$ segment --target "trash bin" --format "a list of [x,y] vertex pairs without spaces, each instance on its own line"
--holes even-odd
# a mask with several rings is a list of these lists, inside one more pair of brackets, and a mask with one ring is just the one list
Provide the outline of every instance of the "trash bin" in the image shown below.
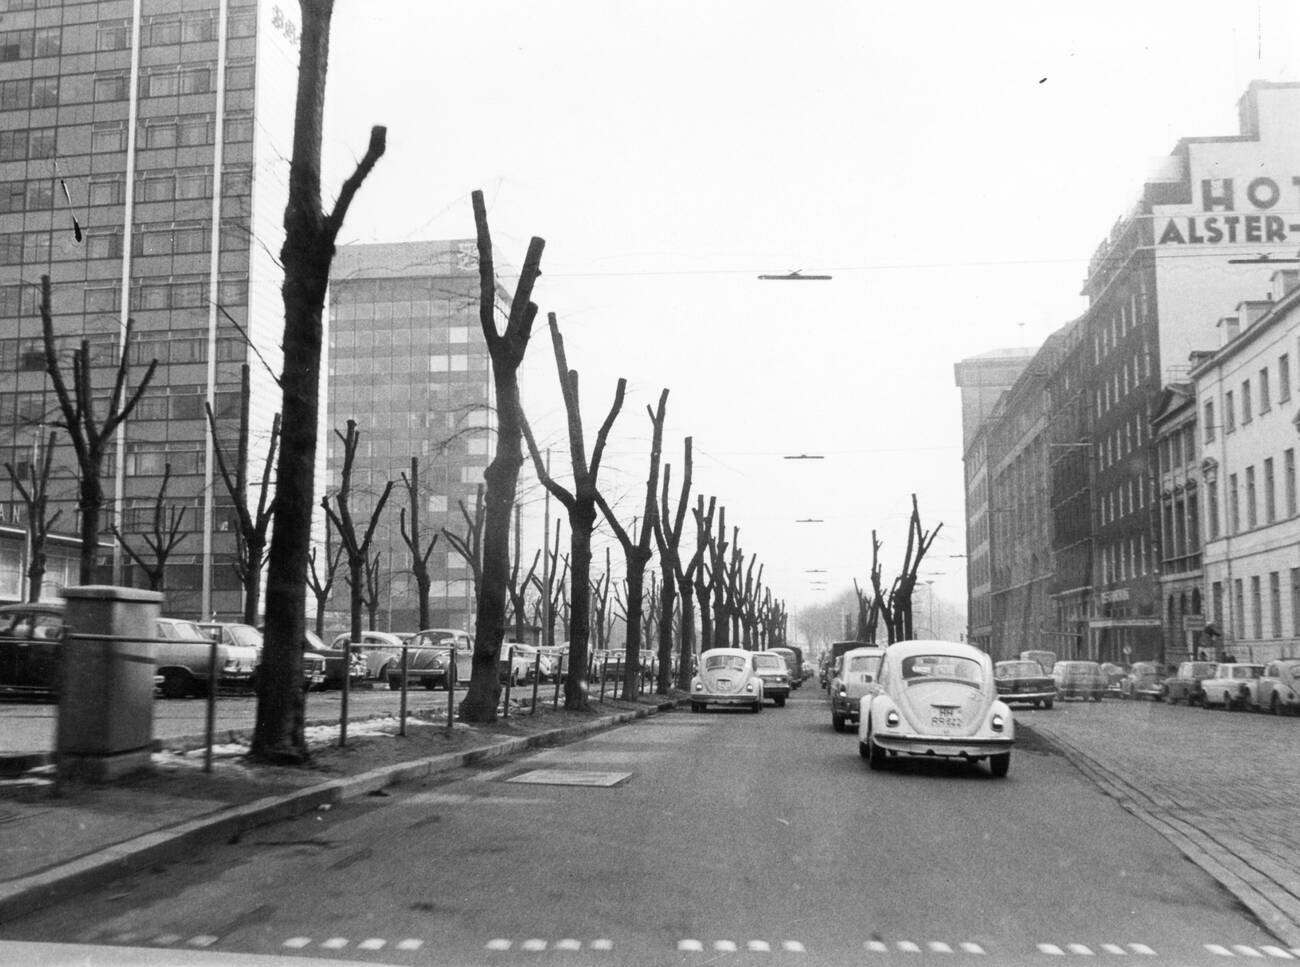
[[59,777],[104,782],[150,767],[153,735],[154,640],[163,594],[129,587],[93,586],[66,587],[62,592],[66,602],[57,729],[57,768]]

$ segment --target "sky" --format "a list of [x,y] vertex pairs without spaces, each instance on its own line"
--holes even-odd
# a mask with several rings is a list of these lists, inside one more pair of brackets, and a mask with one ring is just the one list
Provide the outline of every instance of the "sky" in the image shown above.
[[[1291,0],[1028,2],[715,2],[336,0],[325,127],[327,194],[350,173],[374,123],[388,126],[388,150],[350,210],[340,241],[381,242],[474,237],[470,192],[484,191],[497,256],[518,266],[533,235],[545,239],[537,325],[521,375],[525,409],[542,445],[564,454],[564,411],[544,318],[554,312],[579,379],[589,442],[608,411],[620,376],[629,386],[599,479],[628,524],[643,500],[650,436],[649,407],[669,388],[663,455],[680,481],[683,437],[693,437],[695,492],[717,497],[744,550],[764,567],[764,584],[794,612],[868,579],[873,528],[880,536],[886,577],[901,565],[913,493],[927,529],[943,525],[923,567],[940,602],[965,603],[966,578],[960,398],[952,366],[962,358],[1005,347],[1035,346],[1086,308],[1079,292],[1089,257],[1180,137],[1237,134],[1237,101],[1251,80],[1300,81],[1300,5]],[[758,274],[829,273],[830,281],[759,281]],[[531,501],[540,543],[541,498]]]

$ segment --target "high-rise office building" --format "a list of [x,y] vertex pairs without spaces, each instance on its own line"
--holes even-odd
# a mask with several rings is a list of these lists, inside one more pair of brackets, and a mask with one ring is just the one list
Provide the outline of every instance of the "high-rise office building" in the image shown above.
[[[236,438],[241,366],[251,368],[251,479],[260,479],[269,426],[280,402],[281,274],[276,262],[282,240],[297,64],[297,5],[283,0],[0,0],[0,374],[0,460],[28,464],[60,416],[44,367],[38,299],[41,276],[51,277],[54,325],[64,372],[81,340],[89,342],[92,382],[105,396],[118,362],[127,319],[134,319],[131,388],[155,358],[159,365],[150,387],[116,439],[106,466],[105,548],[98,578],[140,584],[140,573],[106,534],[113,522],[141,552],[165,469],[170,466],[169,505],[186,508],[183,538],[166,568],[167,608],[177,614],[237,615],[241,607],[231,506],[215,466],[204,404],[217,412],[220,438],[232,449]],[[64,432],[57,446],[52,490],[63,512],[57,529],[77,533],[76,464]],[[23,548],[12,540],[0,548],[0,598],[18,596],[12,575],[21,571]],[[0,478],[0,506],[7,524],[21,523],[22,508],[6,475]],[[64,563],[52,583],[76,578]]]
[[[479,320],[479,285],[476,243],[464,240],[340,246],[333,265],[329,310],[327,493],[339,487],[344,445],[335,431],[344,432],[348,419],[356,421],[360,442],[352,472],[352,515],[363,529],[387,481],[396,482],[377,529],[371,556],[379,554],[377,625],[383,630],[418,631],[418,598],[409,551],[401,535],[401,513],[410,499],[401,474],[410,479],[412,458],[418,463],[422,546],[445,528],[458,536],[468,529],[461,504],[472,517],[490,452],[492,386],[488,352]],[[429,625],[469,629],[474,609],[472,570],[441,535],[428,563],[431,579]],[[331,611],[338,627],[347,623],[347,588],[339,581]],[[498,287],[498,305],[510,305],[507,293]]]

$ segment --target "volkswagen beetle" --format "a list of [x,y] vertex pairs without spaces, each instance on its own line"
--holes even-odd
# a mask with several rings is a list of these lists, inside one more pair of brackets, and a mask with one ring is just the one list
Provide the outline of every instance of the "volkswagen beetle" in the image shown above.
[[888,646],[881,664],[877,681],[880,690],[862,697],[858,729],[860,753],[874,771],[882,768],[894,757],[903,756],[956,759],[974,762],[987,758],[991,774],[1001,778],[1008,773],[1014,737],[1014,722],[1010,708],[998,699],[990,655],[964,643],[937,641],[907,641]]
[[832,673],[829,689],[832,725],[836,732],[847,732],[847,722],[858,723],[861,698],[877,689],[876,676],[885,651],[883,647],[865,646],[844,652]]
[[764,696],[763,683],[754,666],[753,652],[731,648],[717,648],[704,651],[699,657],[699,670],[691,683],[691,712],[703,712],[709,705],[740,706],[756,713],[762,710]]

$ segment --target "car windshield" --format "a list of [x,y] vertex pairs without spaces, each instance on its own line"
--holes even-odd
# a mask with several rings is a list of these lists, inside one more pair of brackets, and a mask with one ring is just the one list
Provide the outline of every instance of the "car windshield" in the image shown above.
[[1254,665],[1238,665],[1232,667],[1232,678],[1237,679],[1252,679],[1260,677],[1262,673],[1262,667]]
[[946,655],[918,655],[903,659],[901,669],[902,678],[910,684],[915,684],[921,681],[934,680],[948,681],[976,687],[982,685],[983,679],[980,665],[972,659]]
[[854,656],[849,661],[849,666],[848,671],[856,673],[864,673],[875,674],[879,667],[881,660],[881,656]]
[[755,667],[761,669],[769,669],[786,670],[787,666],[784,660],[779,655],[757,654],[754,658]]
[[743,656],[727,654],[728,655],[712,655],[705,658],[704,667],[706,671],[733,670],[742,670],[745,666],[746,661]]
[[995,669],[995,678],[1040,677],[1044,674],[1042,668],[1037,662],[1029,661],[1017,661],[1015,662],[1003,662],[998,664]]

